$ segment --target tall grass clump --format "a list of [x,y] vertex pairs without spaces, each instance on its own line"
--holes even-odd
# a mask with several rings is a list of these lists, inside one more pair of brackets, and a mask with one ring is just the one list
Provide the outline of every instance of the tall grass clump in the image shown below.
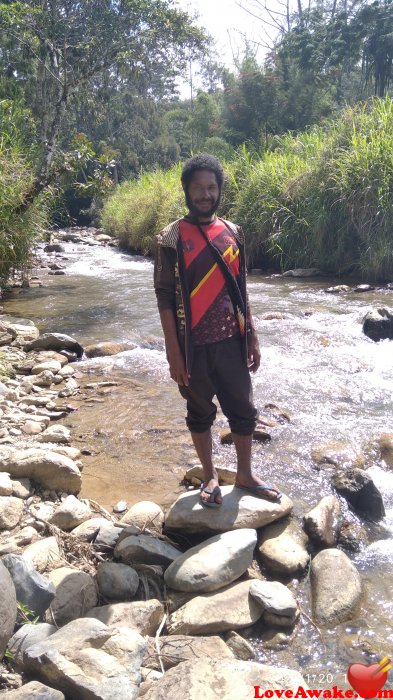
[[181,165],[179,164],[166,171],[159,169],[149,173],[142,174],[139,179],[127,181],[121,184],[107,201],[102,212],[102,226],[106,232],[118,238],[122,247],[148,255],[152,253],[154,246],[154,236],[164,227],[173,220],[182,216],[185,212],[184,196],[180,181]]
[[376,279],[385,279],[393,275],[393,103],[390,97],[345,110],[340,118],[323,129],[313,129],[297,136],[287,135],[277,140],[272,149],[256,162],[250,163],[231,212],[236,221],[242,223],[248,235],[248,247],[251,264],[266,266],[278,263],[283,270],[293,267],[318,267],[324,271],[344,274],[351,271]]
[[34,154],[32,149],[28,149],[26,133],[30,135],[32,128],[29,113],[10,100],[1,100],[0,105],[0,283],[6,281],[11,271],[29,267],[34,241],[42,235],[44,228],[47,224],[46,205],[42,197],[20,214],[19,209],[24,202],[25,196],[29,191],[34,178],[34,171],[31,161]]

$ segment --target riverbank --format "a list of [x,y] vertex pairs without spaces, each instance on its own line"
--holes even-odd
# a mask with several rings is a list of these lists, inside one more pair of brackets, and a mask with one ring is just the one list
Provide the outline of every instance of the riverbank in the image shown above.
[[[104,513],[100,507],[90,502],[84,512],[89,518],[82,522],[82,531],[85,527],[91,543],[81,546],[86,533],[64,529],[64,511],[69,511],[69,498],[64,492],[33,485],[34,491],[29,492],[29,498],[36,497],[35,504],[41,507],[42,501],[47,510],[32,516],[30,512],[28,517],[32,518],[32,525],[21,522],[12,528],[12,533],[16,534],[29,526],[35,528],[33,523],[44,523],[37,529],[39,541],[55,536],[60,544],[61,556],[60,567],[58,559],[41,571],[43,575],[55,584],[56,594],[50,609],[54,611],[72,608],[72,616],[91,605],[92,597],[86,603],[86,595],[98,590],[100,606],[93,602],[93,608],[100,608],[103,621],[112,631],[112,645],[101,649],[103,653],[111,655],[117,642],[123,647],[131,644],[130,637],[114,640],[113,625],[121,618],[122,625],[131,629],[139,616],[155,620],[147,633],[142,625],[139,631],[152,637],[150,650],[147,655],[156,654],[156,643],[153,639],[159,630],[161,657],[165,669],[180,657],[182,663],[171,671],[167,670],[163,677],[149,673],[151,682],[153,675],[159,684],[148,698],[169,697],[172,692],[173,684],[180,688],[183,681],[189,687],[184,689],[184,697],[195,698],[190,689],[195,681],[202,684],[208,698],[210,685],[220,687],[226,698],[248,698],[253,685],[263,685],[274,688],[279,681],[277,675],[267,670],[265,665],[276,666],[282,676],[286,668],[294,672],[312,673],[319,668],[319,656],[323,658],[323,668],[334,669],[334,682],[345,684],[345,668],[351,661],[374,660],[390,652],[388,635],[382,635],[383,623],[379,628],[370,615],[370,583],[368,574],[356,561],[356,556],[351,548],[356,545],[363,551],[371,541],[377,544],[384,535],[381,530],[370,528],[370,524],[361,514],[353,521],[348,533],[348,516],[343,498],[338,498],[331,493],[330,500],[321,504],[319,510],[329,515],[328,520],[337,526],[328,526],[329,546],[309,534],[303,526],[303,516],[317,504],[320,498],[312,493],[309,506],[298,497],[299,482],[289,481],[281,487],[285,495],[279,507],[248,495],[239,495],[230,483],[234,471],[223,469],[222,476],[227,484],[224,488],[224,507],[219,511],[204,510],[198,503],[198,488],[186,491],[178,484],[183,473],[176,469],[173,479],[184,494],[174,503],[174,491],[167,505],[165,516],[166,536],[162,534],[163,511],[156,506],[141,515],[141,505],[136,511],[131,508],[122,524],[123,515]],[[111,430],[112,412],[108,404],[118,402],[121,386],[114,386],[113,365],[108,365],[105,358],[98,371],[104,370],[104,375],[85,375],[77,369],[84,363],[72,363],[64,366],[78,371],[72,377],[79,385],[72,396],[58,397],[63,385],[71,380],[55,378],[64,369],[52,372],[54,380],[47,386],[38,386],[42,379],[39,374],[17,375],[11,382],[9,390],[14,392],[5,402],[13,400],[15,404],[11,406],[5,404],[6,414],[15,415],[16,407],[24,404],[24,394],[18,399],[16,395],[19,387],[29,378],[38,390],[32,390],[34,396],[45,397],[49,390],[49,407],[36,405],[37,411],[27,411],[10,429],[21,430],[21,435],[13,435],[14,442],[3,445],[2,449],[12,449],[23,446],[18,440],[26,440],[22,427],[35,413],[37,419],[47,410],[59,413],[51,404],[59,402],[61,408],[71,404],[73,408],[79,407],[79,411],[71,411],[62,417],[56,416],[57,435],[67,435],[66,431],[58,429],[57,422],[61,421],[65,428],[70,427],[68,448],[78,448],[84,455],[74,455],[83,462],[82,483],[94,455],[88,453],[96,450],[96,440],[101,440],[100,436],[91,434],[91,438],[83,444],[83,435],[86,431],[80,429],[80,415],[88,409],[92,411],[91,421],[93,425],[94,407],[101,406],[101,417],[107,416],[106,430]],[[83,613],[83,623],[70,623],[79,636],[77,643],[72,637],[66,645],[64,638],[71,633],[66,621],[67,612],[61,622],[65,631],[63,638],[53,638],[51,649],[68,662],[79,663],[66,646],[81,648],[89,635],[96,640],[109,632],[94,624],[89,628]],[[329,453],[326,447],[314,455],[320,476],[328,470],[335,472],[343,468],[357,467],[362,470],[370,464],[358,453],[342,446],[341,454],[336,445]],[[343,614],[335,609],[329,613],[333,591],[328,592],[328,600],[318,603],[318,590],[330,580],[336,589],[336,572],[338,567],[347,572],[348,587],[342,586],[341,594],[344,607],[346,593],[351,588],[353,607],[349,606]],[[146,386],[139,385],[135,392],[135,399],[145,424],[145,433],[148,427],[149,403],[160,401],[160,394],[145,395]],[[174,441],[179,440],[179,435],[170,424],[166,415],[161,428],[154,422],[155,432],[163,431],[153,446],[153,456],[161,468],[162,458],[156,447],[162,444],[175,432]],[[112,591],[100,587],[101,572],[100,564],[111,564],[110,581],[121,579],[123,588],[116,590],[116,602],[110,602]],[[83,591],[79,597],[77,584],[71,586],[71,572],[66,573],[64,582],[57,571],[64,568],[81,568],[92,578],[79,580]],[[168,553],[164,562],[156,555],[161,542],[176,547],[177,566],[172,566]],[[389,441],[386,437],[387,443],[378,445],[379,454],[373,457],[373,464],[380,464],[385,469],[389,453]],[[351,626],[364,616],[368,616],[373,633],[370,637],[359,629],[359,635]],[[39,444],[41,449],[47,450],[48,445],[39,438],[29,437],[22,449]],[[274,590],[268,589],[255,595],[255,580],[275,585]],[[124,534],[125,540],[133,539],[117,549],[121,543],[119,534],[125,529],[125,521],[128,527],[141,527],[142,533],[135,529]],[[288,422],[276,427],[278,438],[273,437],[271,443],[282,440],[282,435],[289,430]],[[133,656],[134,669],[142,664],[142,669],[150,667],[145,657],[142,661],[136,660],[138,654],[134,647]],[[239,665],[233,658],[234,648],[236,656],[242,659],[256,658],[258,662],[256,670],[249,661]],[[292,683],[305,683],[305,677],[300,681],[298,676],[285,676],[286,688],[292,687]],[[26,661],[29,666],[29,673],[42,679],[45,673],[41,668],[32,670],[34,662]],[[194,469],[188,476],[188,482],[196,486],[200,481],[198,470]],[[134,450],[138,450],[138,443],[144,440],[142,432],[132,436]],[[118,536],[117,541],[106,539],[105,532],[109,523],[112,533]],[[196,545],[196,531],[203,547],[202,551],[189,551]],[[236,686],[231,680],[236,674],[244,679],[242,687]],[[222,662],[202,661],[200,656],[220,657]],[[127,401],[133,403],[132,381],[127,389]],[[154,668],[161,674],[160,657],[154,659]],[[276,605],[274,609],[267,609],[267,600],[273,597]],[[148,597],[148,607],[137,608],[135,604],[145,603],[140,599]],[[25,550],[26,545],[18,542],[16,551],[17,555]],[[69,584],[72,592],[68,593],[73,605],[66,607],[67,591]],[[97,531],[97,522],[91,523],[97,516],[105,519]],[[198,660],[197,664],[185,661],[188,653]],[[338,562],[329,552],[337,552],[344,557]],[[239,528],[244,531],[240,543],[235,539]],[[70,697],[77,698],[80,691],[73,688]],[[124,674],[127,681],[132,666],[128,665]],[[25,498],[24,513],[32,509]],[[52,623],[52,612],[45,612],[45,617]],[[141,537],[151,538],[150,542],[142,542],[143,546],[141,552]],[[156,488],[162,488],[162,469],[160,469],[160,480]],[[91,360],[90,370],[97,372],[98,360],[96,367]],[[318,568],[320,553],[326,558]],[[147,691],[148,686],[144,686],[138,692],[133,688],[132,693]],[[236,620],[229,615],[230,610],[236,611]],[[180,448],[186,439],[180,434]],[[218,543],[210,541],[220,533]],[[327,621],[327,614],[333,614],[332,622]],[[323,683],[328,686],[330,677],[325,677]],[[76,500],[81,505],[82,490]],[[312,574],[311,581],[307,574],[310,566]],[[125,585],[123,565],[127,568]],[[233,633],[239,629],[241,640]],[[88,675],[87,668],[83,666],[83,675]],[[150,553],[154,539],[154,556]],[[181,559],[182,551],[186,552],[186,559]],[[49,446],[51,453],[55,444],[51,442]],[[205,562],[214,562],[207,569]],[[105,605],[111,605],[112,610],[104,609]],[[123,491],[128,501],[130,493]],[[65,595],[60,604],[60,592]],[[5,532],[5,539],[9,538],[10,532]],[[41,651],[44,656],[49,652],[45,649]],[[17,348],[21,358],[23,349]],[[346,544],[343,538],[346,530],[347,534]],[[105,657],[107,663],[116,663]],[[234,687],[228,687],[228,678]],[[187,571],[186,576],[182,578],[182,571]],[[359,580],[361,588],[361,597],[359,597]],[[130,570],[137,573],[138,583],[135,576]],[[45,429],[36,435],[44,435]],[[222,570],[228,578],[222,578]],[[203,581],[201,589],[197,581]],[[228,656],[228,642],[230,652],[233,656]],[[149,674],[143,669],[143,677]],[[313,478],[321,482],[316,474]],[[134,583],[130,589],[130,578]],[[188,592],[191,584],[193,593]],[[290,488],[291,499],[287,496]],[[45,496],[43,490],[50,491]],[[26,660],[31,654],[26,652]],[[164,487],[169,490],[167,481]],[[133,481],[139,480],[138,474]],[[154,432],[150,435],[154,441]],[[337,654],[339,648],[340,662]],[[131,693],[129,685],[127,692]]]

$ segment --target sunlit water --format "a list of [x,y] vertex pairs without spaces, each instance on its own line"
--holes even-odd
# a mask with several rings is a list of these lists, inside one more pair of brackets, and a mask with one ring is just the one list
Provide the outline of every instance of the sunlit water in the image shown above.
[[[393,431],[393,341],[373,342],[363,335],[361,321],[368,310],[376,306],[392,307],[392,292],[382,290],[360,294],[329,295],[324,291],[333,281],[249,276],[249,295],[262,349],[262,365],[253,380],[256,405],[262,413],[267,402],[276,404],[289,413],[291,420],[274,430],[269,445],[255,445],[254,464],[260,475],[273,480],[294,500],[294,515],[299,518],[324,495],[331,494],[331,468],[316,470],[310,454],[313,444],[334,440],[350,441],[367,456],[366,467],[383,495],[387,515],[379,532],[364,523],[372,542],[361,552],[351,556],[363,577],[365,594],[362,608],[357,618],[330,631],[316,629],[304,615],[290,647],[281,651],[267,651],[257,643],[261,659],[302,669],[303,673],[318,673],[319,687],[330,685],[322,674],[332,673],[334,683],[343,685],[345,669],[354,661],[376,659],[393,652],[393,474],[382,461],[376,446],[379,433]],[[45,277],[45,287],[17,293],[5,304],[7,313],[34,320],[42,331],[64,332],[73,336],[84,345],[106,340],[134,342],[136,348],[112,357],[86,361],[79,366],[92,374],[94,381],[116,379],[120,385],[97,393],[99,403],[85,401],[77,414],[67,419],[77,437],[92,444],[96,452],[84,466],[84,494],[94,497],[108,507],[122,497],[131,503],[146,497],[167,505],[181,489],[179,482],[185,468],[196,460],[184,422],[184,405],[175,385],[169,380],[160,324],[152,284],[153,262],[108,248],[66,244],[67,276]],[[214,444],[216,463],[234,467],[233,448],[219,445],[218,431],[227,424],[219,413]],[[306,615],[310,616],[309,583],[304,579],[292,585]],[[284,318],[263,321],[266,313],[280,313]],[[352,520],[357,519],[343,503],[344,514]]]

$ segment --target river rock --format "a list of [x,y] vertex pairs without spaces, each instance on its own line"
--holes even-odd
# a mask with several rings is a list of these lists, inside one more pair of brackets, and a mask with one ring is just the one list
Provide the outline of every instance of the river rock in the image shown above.
[[162,678],[152,685],[143,696],[145,700],[160,700],[179,697],[183,700],[214,700],[221,698],[227,700],[245,700],[253,697],[257,697],[255,688],[259,688],[258,693],[261,698],[265,690],[273,690],[277,689],[283,692],[290,690],[295,694],[300,685],[307,690],[307,684],[299,672],[290,669],[273,667],[250,661],[243,661],[231,659],[200,659],[197,663],[191,661],[186,661],[173,668],[168,670]]
[[102,342],[90,345],[85,347],[85,353],[88,358],[100,357],[116,355],[118,353],[133,349],[136,345],[132,343],[118,343],[107,341],[109,342]]
[[41,617],[50,605],[55,596],[55,586],[33,568],[31,563],[22,556],[13,554],[8,554],[2,557],[2,562],[9,572],[14,584],[17,600],[31,610],[36,615]]
[[303,571],[308,565],[309,559],[309,555],[306,548],[308,541],[307,536],[296,522],[286,520],[286,521],[268,526],[262,530],[259,545],[259,551],[263,562],[267,570],[272,573],[282,574],[286,576],[292,576]]
[[316,268],[295,268],[282,273],[282,277],[292,277],[301,278],[316,277],[322,274],[320,269]]
[[53,514],[49,519],[49,522],[54,525],[65,531],[69,531],[86,521],[90,519],[92,514],[89,505],[84,502],[79,500],[74,495],[69,495],[64,500],[56,509]]
[[[260,427],[254,430],[253,435],[253,440],[260,442],[267,442],[271,440],[271,435],[265,430]],[[226,429],[220,432],[220,440],[221,444],[233,444],[233,438],[231,430]]]
[[72,377],[75,373],[75,370],[70,364],[63,366],[58,373],[61,377],[66,378]]
[[310,539],[320,546],[325,546],[329,547],[337,544],[341,521],[341,509],[339,501],[333,496],[324,496],[315,507],[304,516],[304,528]]
[[13,491],[12,482],[8,473],[4,472],[0,472],[0,496],[9,496],[11,495]]
[[77,494],[80,490],[81,486],[81,475],[79,469],[73,461],[65,456],[54,452],[36,448],[29,448],[22,450],[16,450],[4,459],[2,467],[5,471],[9,472],[12,477],[27,477],[37,482],[45,488],[49,489],[73,494]]
[[51,606],[51,615],[47,615],[47,622],[55,621],[56,625],[61,626],[84,615],[97,605],[98,598],[96,586],[92,577],[88,574],[79,570],[64,566],[47,573],[47,577],[55,586],[56,590],[56,594]]
[[10,496],[0,496],[0,530],[8,530],[14,528],[20,521],[22,517],[24,509],[24,504],[21,499]]
[[30,544],[31,542],[39,537],[37,530],[30,526],[26,526],[11,536],[7,533],[4,533],[2,540],[0,542],[0,556],[11,553],[18,553],[19,548]]
[[[83,522],[76,527],[72,529],[71,534],[81,540],[86,541],[90,541],[94,540],[99,531],[101,527],[106,525],[109,521],[103,517],[93,517]],[[116,529],[119,531],[119,528]]]
[[327,549],[319,552],[313,560],[311,566],[311,582],[313,613],[316,622],[328,625],[336,625],[351,618],[361,599],[362,589],[360,576],[355,567],[346,555],[338,549]]
[[130,600],[134,597],[139,585],[139,577],[136,571],[131,567],[125,564],[109,562],[101,562],[97,568],[96,578],[100,596],[104,599],[111,601],[117,601],[121,602]]
[[[23,322],[13,323],[7,323],[7,330],[9,330],[16,333],[16,338],[21,339],[24,343],[35,342],[39,337],[39,330],[32,321],[28,320],[23,320]],[[26,344],[23,348],[26,349]]]
[[340,472],[332,476],[332,482],[337,491],[345,498],[355,511],[360,513],[372,520],[377,521],[381,519],[385,516],[385,510],[381,494],[368,474],[360,469],[351,469],[344,472]]
[[382,433],[379,440],[379,445],[381,453],[381,458],[385,461],[386,465],[393,468],[393,433]]
[[115,547],[121,533],[121,528],[110,522],[106,520],[106,523],[101,526],[97,535],[94,543],[96,548],[103,551],[112,551]]
[[341,528],[339,533],[338,544],[343,548],[351,552],[358,552],[365,548],[369,543],[368,537],[366,529],[356,522],[345,522]]
[[170,634],[209,634],[244,628],[254,624],[262,616],[262,609],[250,595],[251,581],[243,581],[216,592],[195,597],[170,615],[167,625]]
[[[256,653],[250,643],[245,640],[241,635],[234,631],[229,631],[225,636],[225,641],[227,645],[235,657],[235,658],[246,661],[256,659],[257,657]],[[210,658],[214,658],[212,655]]]
[[31,371],[33,375],[38,375],[44,372],[48,371],[53,374],[57,374],[61,369],[61,363],[55,360],[47,360],[49,361],[39,363],[33,366]]
[[327,465],[345,469],[354,467],[359,468],[363,468],[365,464],[365,456],[359,452],[357,448],[350,443],[342,441],[330,441],[332,442],[317,444],[312,447],[312,460],[321,467]]
[[179,556],[181,552],[171,545],[164,541],[157,538],[145,535],[130,535],[117,543],[114,552],[114,557],[124,562],[131,564],[141,563],[146,564],[161,564],[167,566]]
[[292,628],[300,617],[300,612],[301,611],[297,610],[292,617],[282,615],[278,615],[271,612],[265,611],[263,615],[263,620],[264,624],[268,627],[277,628]]
[[48,427],[45,431],[41,433],[37,441],[42,442],[57,443],[66,444],[70,443],[71,439],[71,433],[70,429],[65,426],[61,425],[55,425]]
[[109,626],[123,626],[131,628],[137,631],[144,636],[155,636],[164,615],[164,607],[162,603],[154,598],[146,601],[122,602],[92,608],[85,616],[95,618],[103,622]]
[[210,592],[221,588],[231,583],[240,577],[250,565],[253,559],[253,555],[257,540],[257,532],[253,529],[241,529],[217,535],[188,550],[176,558],[166,571],[164,576],[166,584],[172,588],[187,592]]
[[363,320],[363,330],[364,334],[376,342],[385,339],[393,339],[393,314],[391,310],[382,307],[382,308],[373,309],[366,314]]
[[38,642],[40,642],[46,639],[58,630],[54,625],[46,623],[38,623],[34,624],[30,623],[26,623],[17,630],[8,643],[8,648],[12,655],[12,665],[17,669],[22,669],[23,665],[23,655],[27,648]]
[[[216,469],[220,486],[221,485],[233,485],[235,482],[237,473],[235,469],[230,469],[226,467],[217,467]],[[184,476],[185,481],[193,483],[193,479],[197,479],[202,484],[204,477],[202,466],[196,465],[187,470]]]
[[143,530],[145,528],[158,530],[161,532],[164,519],[164,514],[160,506],[150,501],[142,501],[133,505],[125,514],[121,519],[121,522],[137,526]]
[[22,431],[27,435],[37,435],[41,433],[43,431],[44,427],[40,422],[33,420],[27,420],[21,427]]
[[64,455],[68,457],[72,460],[78,460],[81,456],[81,452],[78,448],[72,447],[68,445],[56,444],[51,444],[50,451],[55,453]]
[[2,658],[15,626],[17,615],[17,608],[15,588],[11,577],[8,570],[0,560],[0,589],[1,593],[0,598],[0,659]]
[[65,697],[63,693],[57,690],[39,682],[40,681],[31,681],[16,689],[11,690],[6,692],[8,696],[7,700],[65,700]]
[[57,243],[47,243],[44,248],[44,252],[53,252],[64,253],[65,251],[64,247],[61,244]]
[[295,598],[293,594],[286,586],[279,582],[275,581],[268,581],[254,580],[251,585],[250,590],[251,595],[266,612],[272,613],[278,616],[282,616],[292,618],[298,613],[298,606]]
[[[158,640],[159,651],[165,671],[173,667],[186,660],[194,660],[206,657],[211,658],[234,658],[234,655],[225,642],[218,636],[204,636],[196,637],[181,635],[173,635],[169,636],[160,636]],[[145,656],[143,660],[143,666],[150,669],[161,670],[155,639],[149,638]]]
[[217,509],[206,508],[199,503],[199,492],[189,492],[181,494],[166,514],[165,527],[169,530],[179,530],[183,532],[196,533],[223,532],[231,530],[246,528],[257,529],[285,516],[291,512],[293,506],[292,501],[284,494],[279,502],[274,502],[259,498],[244,491],[231,486],[225,486],[221,488],[223,499],[221,507]]
[[138,633],[131,629],[110,629],[100,621],[88,618],[74,620],[44,641],[28,648],[24,655],[24,670],[31,675],[35,676],[55,687],[73,700],[86,700],[91,697],[97,700],[133,700],[139,695],[140,671],[141,662],[146,648],[146,643]]
[[64,350],[68,350],[77,354],[78,358],[83,357],[83,347],[73,338],[65,334],[53,333],[46,333],[26,345],[24,349],[28,351],[33,350],[52,350],[57,351]]

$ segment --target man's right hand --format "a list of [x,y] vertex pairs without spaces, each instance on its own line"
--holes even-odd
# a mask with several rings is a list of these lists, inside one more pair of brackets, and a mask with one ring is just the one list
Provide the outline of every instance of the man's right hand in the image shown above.
[[184,359],[180,349],[172,352],[167,352],[167,357],[169,365],[170,373],[171,378],[180,386],[189,386],[189,380]]

